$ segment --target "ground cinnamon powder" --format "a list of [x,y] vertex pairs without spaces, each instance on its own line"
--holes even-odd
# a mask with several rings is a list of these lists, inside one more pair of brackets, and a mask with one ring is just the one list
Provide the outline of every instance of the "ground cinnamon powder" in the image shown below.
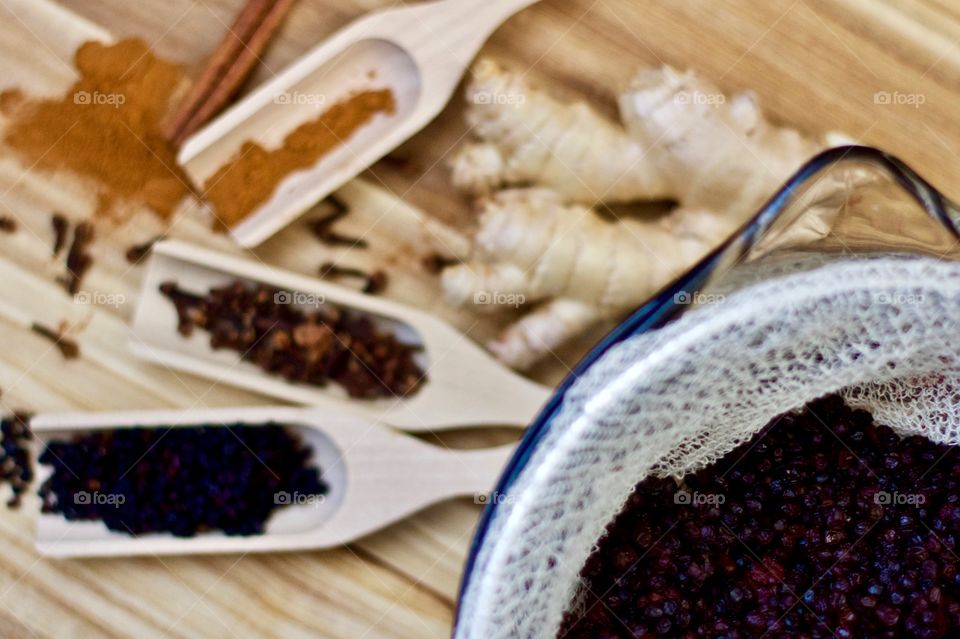
[[393,114],[396,108],[394,94],[388,89],[359,92],[333,105],[316,119],[302,124],[286,136],[281,146],[274,150],[267,150],[255,142],[245,142],[235,156],[206,181],[203,194],[215,207],[219,223],[228,227],[234,226],[270,198],[282,180],[295,171],[309,168],[334,149],[341,145],[359,129],[380,113]]
[[118,204],[129,202],[146,205],[163,217],[168,217],[188,190],[187,181],[175,161],[175,149],[159,134],[160,123],[168,108],[170,99],[183,77],[179,68],[154,56],[145,43],[137,39],[128,39],[109,45],[96,42],[85,43],[76,51],[75,64],[80,78],[61,99],[28,101],[17,89],[0,96],[0,104],[11,117],[5,136],[5,144],[24,157],[29,165],[52,170],[67,170],[95,180],[98,185],[100,215],[116,213]]

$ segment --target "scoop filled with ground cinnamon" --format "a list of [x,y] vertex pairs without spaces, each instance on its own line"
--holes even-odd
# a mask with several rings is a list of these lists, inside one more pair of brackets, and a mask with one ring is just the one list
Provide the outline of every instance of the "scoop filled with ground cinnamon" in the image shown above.
[[164,218],[168,217],[188,190],[187,181],[175,161],[175,149],[160,134],[160,123],[183,76],[178,67],[153,55],[145,43],[137,38],[110,44],[90,41],[82,45],[75,54],[75,64],[79,77],[63,96],[55,99],[31,99],[18,90],[7,91],[0,99],[0,105],[11,118],[4,139],[7,146],[22,157],[27,164],[41,169],[69,171],[96,182],[99,200],[97,212],[102,215],[116,214],[119,205],[130,203],[145,205]]
[[215,206],[219,222],[227,227],[233,227],[270,199],[280,183],[290,174],[310,167],[341,145],[379,114],[392,115],[396,109],[395,97],[390,89],[360,91],[329,107],[317,118],[301,125],[288,134],[279,148],[270,150],[252,141],[245,142],[233,157],[204,183],[204,195]]

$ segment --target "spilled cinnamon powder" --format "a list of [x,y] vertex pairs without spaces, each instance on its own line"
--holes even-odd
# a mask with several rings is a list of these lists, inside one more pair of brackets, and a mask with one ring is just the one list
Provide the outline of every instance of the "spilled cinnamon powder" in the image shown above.
[[160,135],[160,123],[168,108],[170,99],[183,77],[178,67],[154,56],[144,42],[138,39],[127,39],[111,45],[94,42],[84,43],[75,53],[75,65],[80,77],[61,99],[31,100],[15,89],[0,95],[0,106],[11,118],[5,137],[6,145],[22,156],[27,165],[50,170],[67,170],[97,183],[100,215],[115,215],[119,206],[132,203],[145,205],[164,218],[169,216],[187,191],[187,181],[175,161],[175,149]]
[[378,114],[393,114],[396,108],[395,95],[388,89],[359,92],[333,105],[316,119],[302,124],[287,135],[279,148],[269,151],[254,142],[245,142],[233,158],[220,168],[204,185],[204,195],[215,207],[220,224],[230,228],[244,219],[270,198],[282,180],[295,171],[307,169],[343,143]]

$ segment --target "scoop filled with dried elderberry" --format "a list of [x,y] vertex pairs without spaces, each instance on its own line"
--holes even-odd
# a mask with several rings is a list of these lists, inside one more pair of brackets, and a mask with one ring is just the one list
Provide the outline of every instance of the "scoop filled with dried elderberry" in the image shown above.
[[208,531],[221,531],[227,535],[259,535],[275,510],[289,504],[290,500],[278,499],[278,495],[324,496],[328,489],[319,469],[311,464],[312,451],[295,433],[278,424],[251,425],[234,424],[168,428],[137,428],[90,431],[63,441],[49,441],[38,460],[53,469],[39,490],[43,513],[59,513],[69,521],[88,520],[101,521],[111,530],[134,536],[161,532],[187,538]]
[[261,408],[42,415],[32,418],[31,429],[43,448],[38,471],[44,511],[37,524],[37,549],[46,556],[70,557],[290,551],[340,547],[446,498],[480,495],[490,490],[513,451],[514,445],[478,450],[456,450],[435,446],[352,413],[308,408],[269,407]]

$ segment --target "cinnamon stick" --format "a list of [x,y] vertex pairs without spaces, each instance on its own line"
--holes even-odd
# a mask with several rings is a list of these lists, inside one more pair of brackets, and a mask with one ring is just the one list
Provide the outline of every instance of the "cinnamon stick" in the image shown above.
[[184,127],[199,106],[209,95],[236,58],[254,29],[274,0],[247,0],[247,4],[242,9],[227,32],[212,53],[203,71],[175,110],[169,116],[163,127],[165,137],[172,141]]
[[164,130],[165,137],[177,146],[220,111],[235,94],[254,67],[291,6],[294,0],[249,0],[211,56],[203,72],[181,104],[168,120]]

